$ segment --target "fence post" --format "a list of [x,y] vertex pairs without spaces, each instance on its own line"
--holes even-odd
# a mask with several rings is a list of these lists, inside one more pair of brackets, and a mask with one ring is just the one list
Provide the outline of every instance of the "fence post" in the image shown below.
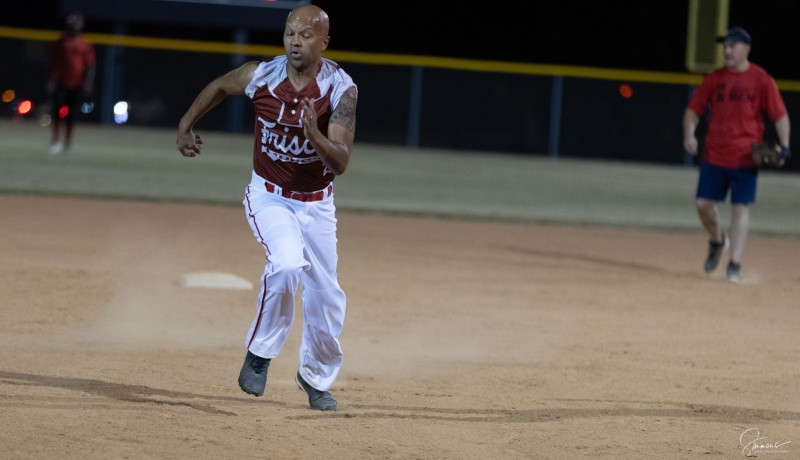
[[550,125],[548,143],[548,156],[555,158],[559,156],[560,146],[560,131],[563,100],[563,76],[555,75],[552,82],[550,116]]
[[[103,72],[103,82],[102,95],[100,103],[100,111],[101,123],[106,124],[115,124],[114,105],[121,96],[124,85],[125,65],[125,47],[116,45],[110,45],[106,47],[106,57]],[[117,22],[114,27],[114,33],[119,36],[124,36],[127,32],[127,27],[125,23]]]
[[[234,97],[229,99],[228,104],[228,131],[235,133],[243,131],[244,123],[244,113],[245,109],[244,105],[245,97]],[[248,39],[248,31],[243,28],[238,28],[234,31],[233,38],[234,42],[238,45],[243,45],[247,43]],[[234,69],[245,63],[245,56],[239,52],[231,56],[231,63]]]
[[407,146],[415,148],[419,146],[421,110],[423,75],[423,69],[421,65],[412,67],[410,88],[409,101],[409,112],[407,138]]

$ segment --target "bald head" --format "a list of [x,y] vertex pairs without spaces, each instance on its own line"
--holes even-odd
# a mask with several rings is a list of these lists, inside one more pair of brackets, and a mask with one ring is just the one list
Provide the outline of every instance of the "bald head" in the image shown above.
[[329,19],[327,13],[317,6],[309,4],[301,6],[291,11],[286,21],[287,25],[292,24],[296,26],[311,26],[317,34],[327,36],[329,32]]
[[330,38],[328,34],[329,28],[329,22],[328,15],[321,9],[314,5],[304,5],[291,11],[287,17],[283,39],[287,57],[289,61],[291,73],[295,71],[302,73],[307,72],[314,76],[321,66],[321,54],[327,48]]

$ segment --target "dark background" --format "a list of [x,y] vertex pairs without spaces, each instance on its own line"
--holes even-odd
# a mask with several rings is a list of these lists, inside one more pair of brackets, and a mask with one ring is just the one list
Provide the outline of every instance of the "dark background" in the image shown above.
[[[469,6],[464,2],[416,1],[353,1],[332,0],[311,2],[325,9],[331,19],[331,49],[340,50],[468,58],[488,60],[685,72],[686,30],[689,0],[667,0],[657,1],[623,0],[597,1],[574,0],[511,2],[487,2],[485,6]],[[61,29],[63,10],[74,4],[97,4],[131,17],[146,17],[150,11],[153,17],[146,22],[130,21],[127,33],[137,35],[229,41],[231,36],[230,20],[240,19],[220,8],[152,0],[11,0],[3,2],[7,10],[19,13],[0,15],[0,25]],[[791,54],[800,42],[800,2],[795,0],[730,0],[729,23],[749,29],[754,41],[751,60],[762,65],[778,79],[800,79],[800,64]],[[248,27],[251,43],[280,45],[282,25],[286,10],[278,8],[268,15],[262,8],[251,8],[248,18],[261,23],[262,27]],[[87,32],[112,32],[116,21],[87,14]],[[157,4],[165,4],[179,13],[158,14]],[[240,7],[226,7],[233,11]]]
[[[342,63],[359,87],[357,142],[486,152],[496,152],[695,165],[698,159],[683,152],[681,119],[693,87],[686,78],[674,83],[614,80],[628,77],[593,78],[588,70],[569,77],[407,65],[371,64],[354,59]],[[697,77],[687,71],[685,62],[689,0],[640,1],[636,0],[497,2],[480,8],[450,2],[352,1],[313,1],[329,13],[331,25],[329,50],[460,58],[488,61],[579,66],[595,68],[669,72],[684,77]],[[0,25],[60,31],[66,14],[78,8],[87,15],[86,32],[221,42],[236,42],[282,46],[282,29],[288,9],[279,8],[285,0],[275,0],[270,8],[209,4],[224,0],[206,0],[206,4],[164,0],[11,0],[2,4],[15,15],[0,15]],[[96,110],[81,119],[86,122],[113,123],[112,103],[125,99],[131,108],[128,124],[173,129],[190,103],[208,81],[238,65],[246,57],[215,53],[129,47],[99,46]],[[800,0],[730,0],[729,24],[747,27],[754,39],[750,57],[779,80],[800,80],[800,68],[793,54],[800,40],[800,30],[793,24],[800,15]],[[0,84],[43,106],[46,75],[46,43],[34,40],[0,39],[0,52],[9,58],[0,61]],[[230,99],[204,116],[196,128],[205,131],[251,132],[252,108],[243,97]],[[800,112],[800,92],[786,89],[783,93],[791,118]],[[621,85],[630,85],[634,97],[621,97]],[[792,161],[784,171],[800,170],[800,161]],[[13,104],[4,104],[0,115],[12,114]],[[774,139],[774,130],[768,125],[767,140]],[[697,135],[702,141],[702,121]],[[226,0],[260,2],[266,0]]]

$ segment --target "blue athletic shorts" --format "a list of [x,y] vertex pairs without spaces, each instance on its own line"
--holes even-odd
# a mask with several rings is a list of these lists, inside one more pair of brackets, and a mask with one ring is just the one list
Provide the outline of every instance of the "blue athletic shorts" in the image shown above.
[[754,168],[726,168],[705,163],[701,163],[696,193],[696,198],[702,198],[715,201],[725,201],[729,189],[731,193],[731,204],[750,204],[755,203],[758,169]]

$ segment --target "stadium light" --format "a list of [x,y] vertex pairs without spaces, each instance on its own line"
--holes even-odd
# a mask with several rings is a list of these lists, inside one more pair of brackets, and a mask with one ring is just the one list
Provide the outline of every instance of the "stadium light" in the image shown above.
[[120,101],[115,104],[113,109],[114,115],[114,119],[115,123],[119,124],[123,124],[127,122],[129,114],[128,115],[129,108],[129,104],[125,101]]

